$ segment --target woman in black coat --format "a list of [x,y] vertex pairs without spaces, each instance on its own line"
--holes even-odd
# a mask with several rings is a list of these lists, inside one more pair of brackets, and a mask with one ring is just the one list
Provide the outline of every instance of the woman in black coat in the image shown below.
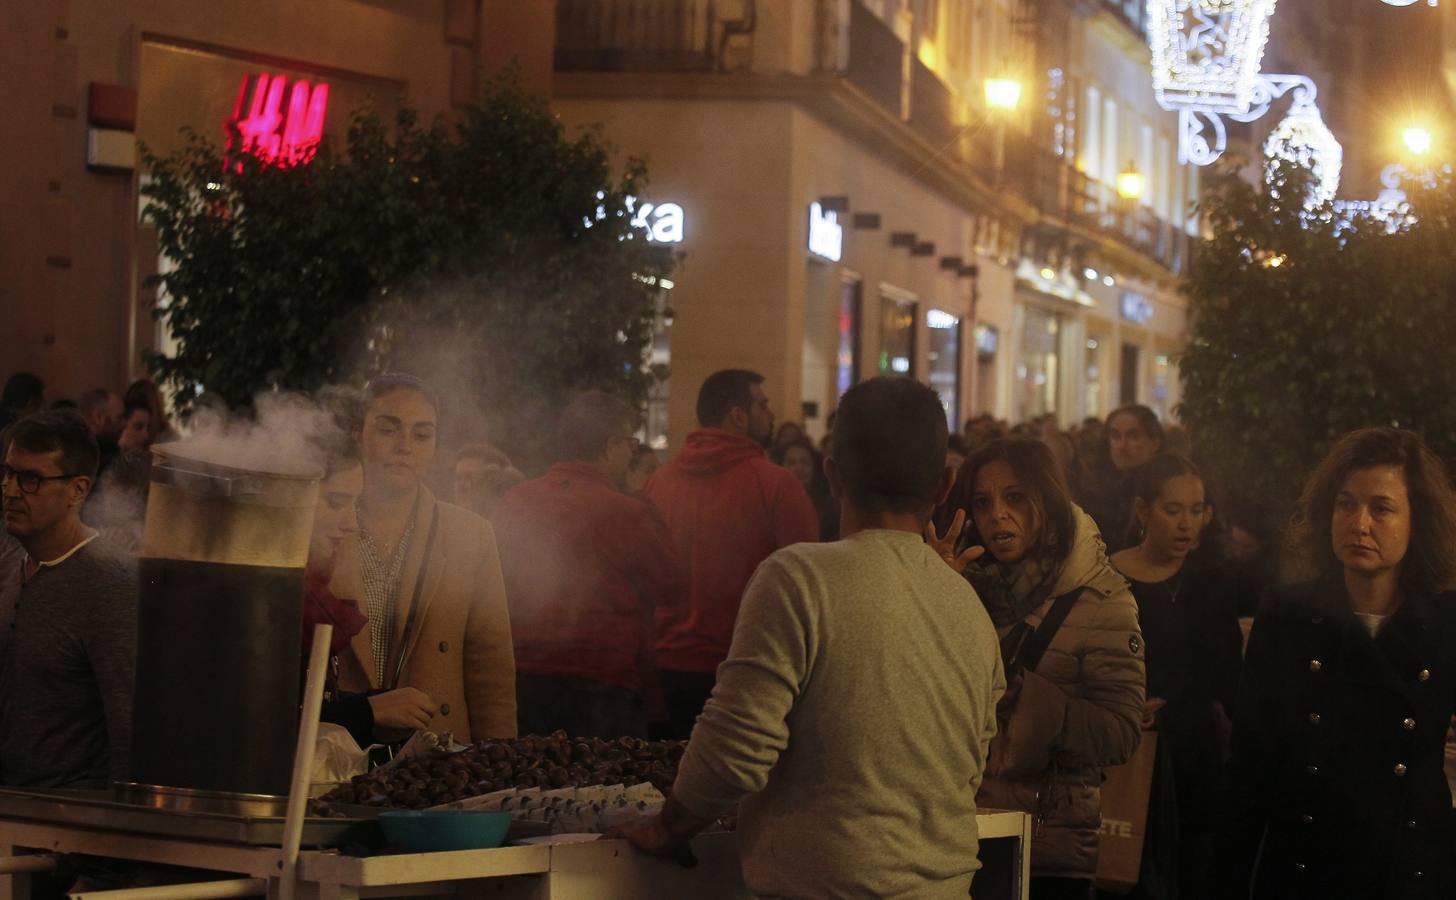
[[1339,441],[1306,485],[1293,537],[1314,578],[1274,594],[1252,629],[1235,718],[1227,809],[1219,837],[1220,896],[1277,900],[1300,898],[1450,898],[1456,895],[1456,843],[1449,788],[1443,773],[1443,743],[1456,703],[1456,598],[1445,593],[1456,580],[1456,500],[1440,460],[1412,432],[1380,427],[1353,432]]

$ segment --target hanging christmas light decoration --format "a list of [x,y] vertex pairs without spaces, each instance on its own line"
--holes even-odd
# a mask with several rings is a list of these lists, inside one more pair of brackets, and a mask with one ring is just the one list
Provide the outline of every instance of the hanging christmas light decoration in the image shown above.
[[1168,110],[1188,110],[1218,114],[1241,113],[1248,108],[1258,79],[1276,0],[1148,0],[1149,34],[1154,87],[1159,103]]
[[1270,135],[1264,146],[1266,180],[1272,181],[1275,175],[1277,162],[1281,160],[1295,163],[1309,169],[1313,177],[1306,203],[1307,208],[1314,209],[1334,200],[1339,187],[1343,157],[1343,147],[1324,122],[1319,110],[1311,97],[1303,103],[1297,96],[1295,104]]

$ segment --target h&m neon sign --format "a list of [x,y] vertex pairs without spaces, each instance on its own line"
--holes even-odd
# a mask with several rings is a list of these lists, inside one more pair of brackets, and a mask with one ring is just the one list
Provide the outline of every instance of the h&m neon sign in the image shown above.
[[311,83],[304,79],[293,80],[290,86],[288,77],[281,74],[251,73],[243,77],[232,116],[225,123],[230,153],[249,153],[273,165],[288,166],[306,163],[311,160],[322,137],[330,87],[326,82]]

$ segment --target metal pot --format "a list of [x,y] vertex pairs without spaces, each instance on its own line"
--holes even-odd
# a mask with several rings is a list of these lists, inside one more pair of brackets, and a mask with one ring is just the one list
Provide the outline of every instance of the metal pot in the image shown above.
[[152,789],[155,805],[171,805],[171,798],[198,795],[285,795],[288,791],[299,716],[303,582],[320,474],[316,471],[273,472],[239,468],[197,458],[185,443],[155,447],[140,564],[136,689],[129,797]]

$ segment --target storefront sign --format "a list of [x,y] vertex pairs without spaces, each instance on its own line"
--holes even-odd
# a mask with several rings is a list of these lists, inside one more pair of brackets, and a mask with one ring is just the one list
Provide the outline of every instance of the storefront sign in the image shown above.
[[841,260],[842,253],[843,233],[842,227],[837,221],[837,213],[833,211],[825,211],[819,202],[812,202],[809,208],[809,222],[808,249],[814,254],[827,260],[837,262]]
[[314,84],[302,79],[288,83],[287,76],[258,73],[244,76],[232,116],[225,123],[230,151],[253,154],[270,163],[281,166],[289,166],[309,162],[322,138],[329,95],[329,84],[322,82]]
[[1123,292],[1121,302],[1121,311],[1124,319],[1138,325],[1146,325],[1153,316],[1153,307],[1144,294],[1130,292]]
[[927,312],[927,326],[932,329],[947,330],[959,327],[960,321],[959,317],[953,315],[937,309],[932,309]]
[[678,203],[668,202],[658,204],[644,203],[638,206],[636,197],[628,196],[626,200],[628,209],[633,211],[632,225],[646,229],[649,242],[676,244],[683,242],[685,234],[685,214],[683,209]]

